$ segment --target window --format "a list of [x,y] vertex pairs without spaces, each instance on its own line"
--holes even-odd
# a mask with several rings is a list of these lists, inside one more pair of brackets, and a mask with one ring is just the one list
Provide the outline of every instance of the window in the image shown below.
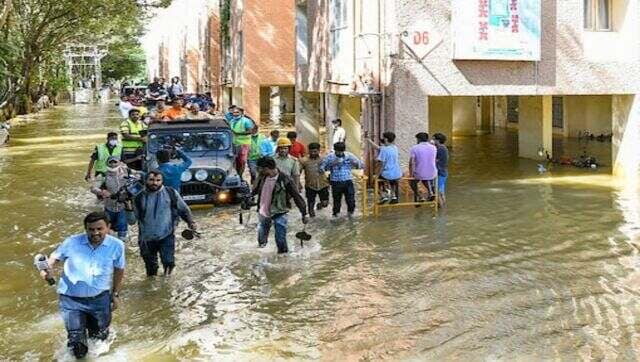
[[303,65],[308,63],[309,52],[308,47],[308,25],[307,6],[307,2],[296,5],[296,56],[297,64]]
[[563,111],[563,97],[559,96],[552,96],[552,126],[556,128],[563,128],[563,120],[564,116]]
[[583,0],[584,29],[591,31],[612,31],[611,20],[611,4],[612,0]]
[[238,64],[243,65],[244,63],[244,43],[243,32],[239,31],[237,35],[238,38],[237,43],[237,60]]
[[518,108],[519,104],[519,97],[517,96],[507,96],[507,121],[511,123],[518,123],[519,117],[519,112]]
[[330,45],[330,57],[332,65],[332,76],[337,80],[346,82],[350,81],[351,73],[353,66],[351,59],[353,49],[353,36],[349,27],[348,20],[348,0],[330,0],[330,14],[331,18],[330,23],[331,40]]

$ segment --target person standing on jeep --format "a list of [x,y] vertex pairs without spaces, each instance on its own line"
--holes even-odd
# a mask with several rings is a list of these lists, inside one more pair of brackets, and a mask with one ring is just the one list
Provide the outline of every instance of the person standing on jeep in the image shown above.
[[129,112],[129,118],[120,124],[120,130],[122,137],[122,160],[131,168],[137,170],[142,170],[142,163],[144,147],[146,140],[146,136],[142,135],[146,133],[147,127],[146,123],[141,118],[141,112],[137,109],[131,109]]
[[139,228],[138,241],[141,256],[145,264],[147,276],[156,276],[158,269],[158,255],[159,253],[165,276],[170,275],[175,265],[175,229],[181,217],[192,231],[197,231],[197,226],[193,219],[191,211],[177,191],[163,185],[163,173],[158,170],[150,170],[147,175],[145,189],[138,194],[133,200],[126,203],[127,221],[131,226],[137,222]]
[[286,239],[287,229],[287,214],[289,210],[287,203],[287,198],[292,197],[302,216],[302,223],[306,224],[308,220],[305,202],[291,178],[279,171],[273,158],[269,157],[263,157],[257,161],[259,176],[256,186],[252,192],[252,196],[258,196],[257,206],[259,218],[258,237],[258,246],[262,248],[266,246],[271,225],[275,224],[275,239],[279,255],[288,252],[288,247]]
[[251,136],[253,132],[254,124],[250,119],[243,115],[243,109],[236,107],[231,110],[232,114],[232,118],[229,124],[234,136],[233,139],[233,144],[239,148],[236,160],[236,170],[239,176],[242,178],[246,165],[251,145]]

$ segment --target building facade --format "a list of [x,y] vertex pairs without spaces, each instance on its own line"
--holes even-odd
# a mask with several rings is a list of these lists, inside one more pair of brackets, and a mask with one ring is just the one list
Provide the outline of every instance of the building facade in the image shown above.
[[221,99],[220,84],[221,75],[220,18],[219,14],[220,4],[218,0],[174,0],[170,6],[165,9],[161,9],[151,22],[147,33],[143,41],[146,50],[148,75],[150,79],[154,77],[163,77],[168,83],[171,78],[176,76],[180,77],[187,92],[192,93],[200,93],[211,92],[214,100],[218,105]]
[[327,126],[332,119],[341,118],[347,130],[347,147],[369,160],[372,154],[363,138],[377,139],[387,129],[398,135],[400,149],[407,151],[419,131],[442,132],[449,136],[481,136],[498,128],[518,130],[518,153],[521,157],[537,159],[548,153],[553,156],[553,138],[578,137],[587,131],[596,134],[612,134],[611,161],[616,173],[636,175],[640,159],[630,147],[639,141],[640,99],[636,97],[640,84],[640,7],[636,0],[299,0],[296,4],[296,125],[306,141],[330,138],[331,129]]
[[294,0],[224,0],[221,5],[223,20],[221,25],[222,53],[222,79],[223,105],[227,106],[232,104],[242,106],[247,114],[256,120],[270,119],[276,123],[287,118],[293,119],[295,102],[294,98],[295,70],[295,23]]

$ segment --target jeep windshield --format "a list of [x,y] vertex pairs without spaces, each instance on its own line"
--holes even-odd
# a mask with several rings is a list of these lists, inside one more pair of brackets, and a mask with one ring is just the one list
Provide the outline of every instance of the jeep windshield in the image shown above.
[[214,151],[228,151],[231,147],[231,138],[229,133],[217,131],[200,130],[196,131],[189,131],[170,133],[149,134],[149,151],[154,153],[164,146],[177,146],[182,148],[186,153],[194,153]]

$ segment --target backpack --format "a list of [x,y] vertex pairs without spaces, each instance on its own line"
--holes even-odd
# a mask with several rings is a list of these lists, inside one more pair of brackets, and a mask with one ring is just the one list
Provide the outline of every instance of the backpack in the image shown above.
[[[175,220],[178,216],[177,203],[177,191],[171,187],[165,185],[165,189],[169,192],[172,218]],[[143,200],[143,192],[141,192],[135,196],[134,201],[137,210],[140,216],[140,220],[144,220],[146,212],[146,206]]]

